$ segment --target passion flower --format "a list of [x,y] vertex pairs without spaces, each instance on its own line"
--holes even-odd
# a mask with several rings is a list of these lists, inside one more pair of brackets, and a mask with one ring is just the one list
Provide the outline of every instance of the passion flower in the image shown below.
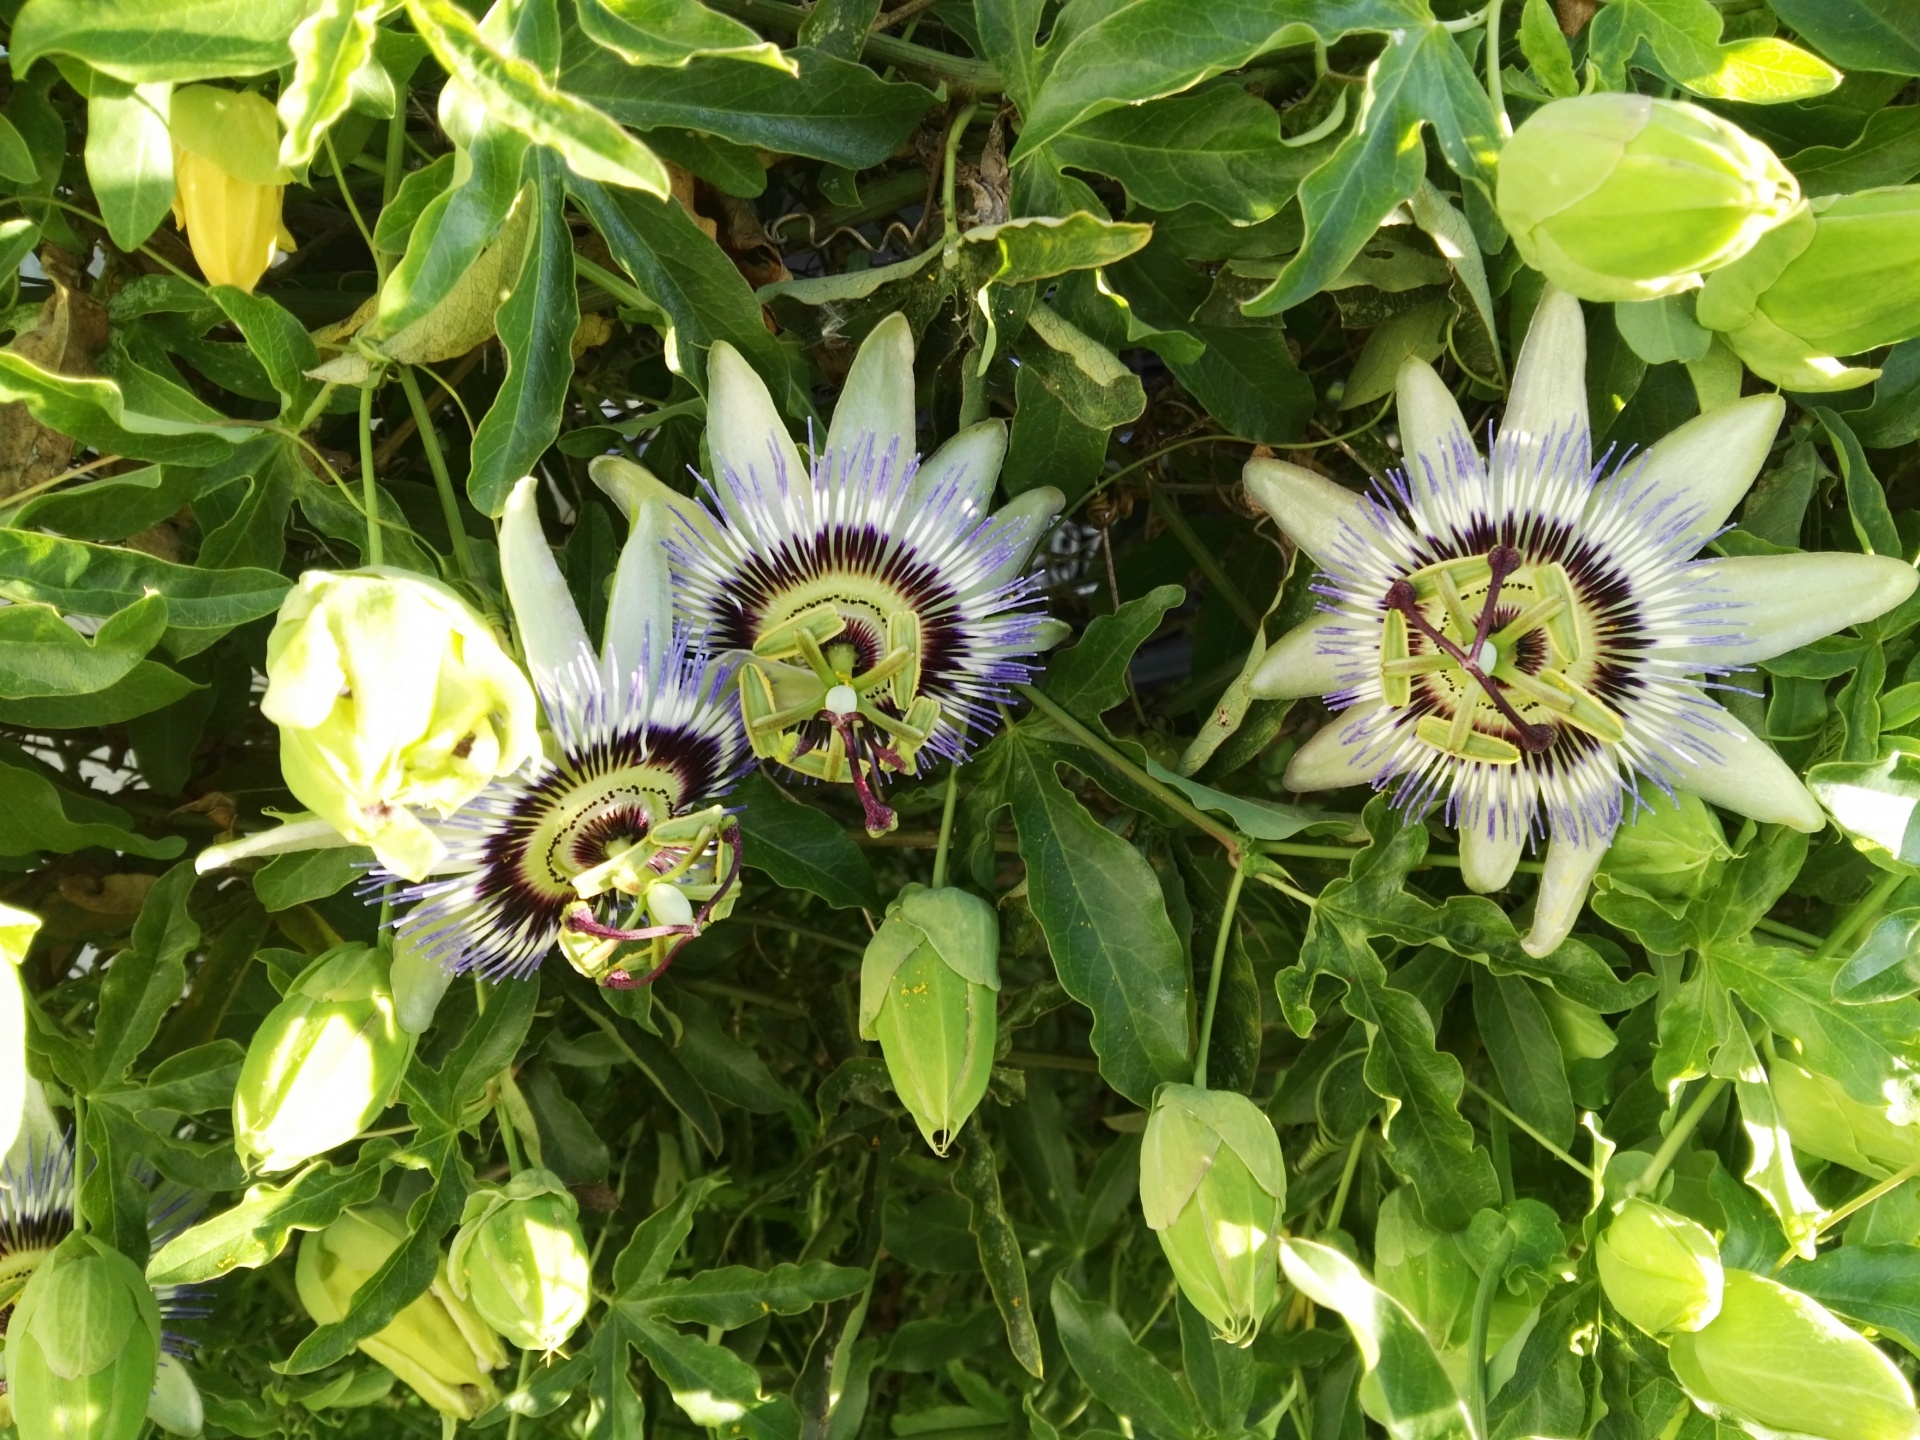
[[1320,611],[1270,648],[1252,684],[1255,695],[1276,698],[1322,695],[1339,714],[1296,751],[1284,779],[1297,792],[1373,783],[1416,817],[1437,806],[1458,830],[1463,878],[1480,892],[1506,885],[1530,837],[1551,832],[1527,951],[1545,956],[1567,936],[1636,785],[1683,791],[1752,818],[1814,832],[1825,820],[1807,787],[1772,749],[1707,694],[1713,679],[1890,610],[1915,590],[1916,572],[1896,557],[1825,553],[1694,559],[1758,474],[1785,408],[1778,395],[1751,396],[1708,412],[1616,468],[1592,464],[1586,403],[1584,318],[1574,297],[1549,288],[1533,317],[1489,464],[1477,454],[1457,405],[1430,365],[1409,360],[1397,379],[1404,473],[1366,497],[1286,461],[1253,459],[1244,471],[1248,492],[1319,567]]
[[597,657],[542,531],[536,508],[537,481],[528,477],[512,491],[501,524],[501,566],[520,639],[554,735],[554,755],[488,787],[435,830],[448,851],[444,875],[401,892],[418,903],[399,922],[401,938],[423,961],[496,979],[530,973],[556,944],[582,975],[617,988],[646,983],[664,971],[678,947],[731,909],[740,865],[740,827],[717,802],[738,775],[747,754],[738,719],[724,692],[732,671],[691,648],[671,619],[670,576],[662,540],[671,512],[663,505],[639,503],[613,581],[603,642]]
[[915,452],[913,340],[904,315],[882,320],[860,345],[822,448],[805,465],[759,377],[728,344],[715,343],[710,356],[708,446],[716,474],[708,485],[718,515],[684,519],[672,543],[680,613],[708,649],[739,656],[739,705],[754,754],[825,783],[851,783],[862,799],[869,832],[884,833],[896,820],[878,794],[881,773],[918,774],[922,752],[956,762],[1009,684],[1028,678],[1036,655],[1057,637],[1038,610],[1035,582],[1024,574],[1033,547],[1064,501],[1052,486],[1029,489],[993,515],[987,509],[1007,443],[1004,424],[988,420],[962,431],[921,464]]

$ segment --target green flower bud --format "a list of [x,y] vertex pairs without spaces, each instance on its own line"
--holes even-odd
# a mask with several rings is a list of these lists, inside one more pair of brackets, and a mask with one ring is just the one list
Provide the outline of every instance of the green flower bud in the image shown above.
[[160,1353],[160,1315],[155,1297],[138,1266],[104,1242],[88,1234],[71,1234],[46,1256],[28,1280],[9,1318],[6,1335],[7,1390],[20,1440],[132,1440],[143,1429]]
[[257,1170],[270,1173],[286,1170],[353,1138],[392,1102],[413,1051],[414,1038],[399,1028],[391,986],[389,956],[385,949],[349,943],[331,949],[311,963],[257,1028],[249,1045],[233,1100],[236,1148]]
[[1719,1315],[1699,1331],[1674,1335],[1668,1349],[1671,1368],[1695,1400],[1715,1412],[1766,1430],[1826,1440],[1911,1440],[1920,1430],[1912,1393],[1897,1367],[1879,1350],[1810,1297],[1757,1275],[1728,1269]]
[[860,1035],[879,1040],[894,1088],[929,1144],[942,1156],[985,1094],[992,1066],[997,1032],[998,922],[993,906],[966,891],[910,885],[902,889],[866,949],[861,968]]
[[448,588],[415,574],[375,569],[343,574],[308,572],[287,596],[267,645],[267,684],[261,712],[280,727],[282,773],[293,795],[352,842],[371,845],[384,865],[410,879],[423,880],[445,849],[409,807],[423,807],[444,816],[469,800],[493,778],[512,772],[539,753],[533,691],[490,628]]
[[1501,152],[1497,183],[1497,210],[1524,260],[1560,288],[1589,301],[1634,301],[1674,294],[1696,287],[1705,273],[1736,259],[1793,212],[1799,201],[1798,183],[1770,149],[1729,122],[1697,106],[1636,95],[1602,93],[1555,101],[1540,108],[1520,126]]
[[1640,1198],[1629,1198],[1597,1241],[1596,1262],[1602,1287],[1611,1304],[1634,1325],[1656,1337],[1672,1331],[1697,1331],[1715,1318],[1722,1306],[1723,1276],[1717,1244],[1711,1234],[1695,1221]]
[[1278,1138],[1270,1119],[1244,1094],[1165,1083],[1157,1089],[1142,1144],[1140,1194],[1145,1221],[1156,1233],[1184,1296],[1225,1341],[1238,1345],[1250,1344],[1277,1296],[1278,1245],[1285,1194],[1285,1167]]
[[[384,1329],[358,1343],[357,1349],[388,1369],[443,1415],[470,1420],[494,1404],[498,1394],[488,1372],[505,1364],[506,1356],[500,1340],[474,1309],[452,1292],[444,1259],[430,1289],[406,1306]],[[335,1323],[345,1316],[355,1292],[371,1278],[409,1235],[404,1217],[388,1207],[376,1205],[346,1211],[325,1229],[302,1238],[296,1268],[296,1288],[302,1304],[317,1324]]]
[[578,1203],[558,1176],[542,1168],[517,1173],[505,1188],[491,1188],[468,1196],[459,1231],[449,1251],[448,1272],[456,1295],[469,1301],[490,1326],[520,1348],[550,1352],[563,1345],[585,1316],[590,1294],[590,1260],[577,1219]]
[[1774,1100],[1796,1149],[1871,1176],[1883,1176],[1920,1161],[1920,1124],[1895,1124],[1884,1106],[1863,1103],[1851,1097],[1839,1083],[1784,1059],[1774,1059],[1768,1068]]
[[198,1387],[182,1362],[172,1355],[163,1353],[159,1357],[156,1379],[148,1401],[147,1418],[166,1434],[190,1437],[199,1435],[204,1427],[204,1404]]
[[1625,886],[1657,900],[1686,901],[1711,890],[1732,853],[1717,815],[1698,796],[1678,790],[1672,798],[1656,792],[1642,796],[1642,805],[1618,831],[1601,864],[1602,871],[1615,886]]
[[295,177],[279,163],[279,121],[273,104],[261,94],[193,84],[173,91],[168,111],[175,172],[173,214],[208,282],[251,292],[270,265],[276,248],[291,252],[296,245],[282,223],[283,189]]
[[1864,385],[1878,376],[1878,369],[1845,366],[1839,358],[1920,335],[1920,186],[1894,186],[1818,198],[1790,222],[1768,235],[1742,260],[1717,273],[1702,291],[1695,310],[1700,324],[1724,332],[1727,343],[1757,375],[1802,392],[1842,390]]
[[391,976],[396,1015],[400,1028],[410,1035],[420,1035],[430,1028],[438,1007],[453,979],[453,973],[422,944],[420,932],[413,928],[397,928],[392,934]]

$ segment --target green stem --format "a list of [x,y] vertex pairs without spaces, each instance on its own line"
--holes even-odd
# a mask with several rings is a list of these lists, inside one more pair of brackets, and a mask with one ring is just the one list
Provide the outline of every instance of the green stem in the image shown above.
[[[397,86],[394,111],[390,118],[382,176],[382,212],[393,203],[403,176],[406,150],[407,86]],[[378,287],[383,287],[392,262],[382,250],[374,249]]]
[[359,411],[359,434],[363,492],[367,537],[365,560],[369,566],[377,566],[383,563],[382,523],[379,517],[378,494],[372,435],[372,410],[373,394],[380,377],[378,372],[370,371],[362,383]]
[[932,887],[938,890],[946,885],[948,870],[949,851],[957,797],[957,779],[958,763],[950,766],[947,778],[938,842],[933,866]]
[[1915,1161],[1900,1169],[1833,1211],[1824,1218],[1815,1233],[1816,1238],[1883,1196],[1920,1174],[1920,1161]]
[[1700,1092],[1686,1110],[1678,1118],[1645,1171],[1627,1187],[1629,1195],[1640,1196],[1651,1192],[1700,1122],[1706,1111],[1729,1083],[1725,1078],[1715,1076],[1708,1078]]
[[[954,87],[971,93],[998,93],[1002,88],[1002,77],[992,65],[939,51],[884,34],[868,34],[861,51],[865,58],[895,65],[949,81]],[[789,35],[797,34],[809,10],[775,0],[716,0],[712,8]]]
[[338,157],[329,131],[322,137],[340,192],[356,228],[360,234],[371,258],[378,269],[379,251],[373,241],[372,234],[365,222],[352,195]]
[[1487,1436],[1487,1364],[1485,1355],[1492,1303],[1504,1278],[1507,1265],[1515,1244],[1515,1234],[1509,1225],[1503,1233],[1479,1278],[1471,1319],[1468,1360],[1469,1404],[1475,1436]]
[[976,104],[969,103],[957,113],[949,129],[944,149],[942,180],[942,206],[944,241],[943,265],[951,268],[958,260],[959,229],[956,205],[956,182],[957,152],[966,128],[979,108]]
[[1319,1228],[1319,1234],[1323,1236],[1338,1228],[1357,1168],[1358,1162],[1371,1129],[1366,1125],[1362,1125],[1350,1143],[1339,1181],[1326,1218]]
[[1753,929],[1800,944],[1815,950],[1823,943],[1822,937],[1787,924],[1764,917],[1755,922]]
[[517,1175],[525,1169],[525,1164],[513,1123],[505,1103],[496,1103],[494,1110],[495,1119],[508,1160],[510,1174]]
[[1500,61],[1501,36],[1500,31],[1502,0],[1489,0],[1485,14],[1486,36],[1486,89],[1503,137],[1512,135],[1512,126],[1504,106],[1503,83]]
[[74,1136],[72,1148],[72,1229],[75,1234],[85,1233],[88,1228],[82,1202],[86,1152],[85,1135],[85,1100],[77,1089],[71,1092],[74,1121]]
[[1211,1039],[1227,949],[1245,877],[1245,871],[1236,866],[1232,874],[1216,939],[1200,1033],[1192,1084],[1199,1089],[1207,1088],[1207,1069]]
[[458,500],[441,445],[431,422],[431,416],[411,367],[401,366],[399,373],[434,480],[449,533],[456,563],[463,577],[470,581],[477,581],[479,573],[469,537],[460,514]]
[[1199,539],[1174,503],[1149,478],[1148,485],[1150,501],[1169,529],[1176,537],[1211,584],[1250,632],[1259,633],[1261,617],[1225,573],[1218,561]]
[[[532,1357],[532,1350],[522,1350],[520,1358],[516,1386],[516,1394],[523,1394],[527,1387]],[[506,1440],[516,1440],[521,1418],[520,1410],[516,1409],[510,1413],[506,1434]]]
[[1591,1183],[1595,1177],[1592,1169],[1545,1136],[1489,1092],[1471,1080],[1462,1078],[1465,1088],[1485,1103],[1508,1122],[1526,1134],[1550,1154],[1574,1170]]
[[1811,959],[1818,961],[1830,958],[1837,953],[1878,913],[1892,893],[1907,877],[1896,872],[1881,875],[1867,895],[1850,909],[1839,925],[1825,938]]
[[1050,698],[1029,684],[1016,684],[1014,689],[1084,746],[1093,751],[1169,808],[1226,848],[1232,864],[1238,869],[1241,855],[1240,841],[1233,832],[1192,805],[1184,796],[1145,772]]

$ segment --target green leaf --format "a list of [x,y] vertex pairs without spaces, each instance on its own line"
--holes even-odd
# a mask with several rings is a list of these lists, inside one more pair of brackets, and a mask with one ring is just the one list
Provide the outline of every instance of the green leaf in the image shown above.
[[1043,304],[1035,304],[1030,315],[1028,333],[1042,343],[1022,345],[1023,376],[1027,369],[1081,424],[1104,432],[1138,418],[1145,408],[1146,395],[1139,379],[1107,348],[1090,338]]
[[130,674],[159,640],[167,625],[167,601],[151,594],[109,618],[90,641],[64,621],[57,609],[43,604],[13,604],[0,609],[0,699],[14,700],[31,697],[88,695],[110,687]]
[[[499,124],[483,124],[464,153],[467,166],[464,179],[426,201],[412,225],[404,256],[382,286],[371,338],[394,337],[421,321],[450,296],[490,242],[500,235],[519,194],[521,168],[528,145],[523,136]],[[460,173],[461,152],[456,152],[453,172]]]
[[539,998],[539,986],[533,981],[508,979],[492,986],[486,995],[484,1009],[480,1010],[459,1042],[437,1068],[429,1068],[417,1054],[406,1076],[405,1091],[411,1106],[416,1100],[448,1127],[457,1127],[468,1103],[480,1096],[497,1074],[511,1063],[530,1027]]
[[246,1051],[235,1040],[221,1039],[170,1055],[150,1072],[144,1084],[105,1094],[136,1111],[174,1111],[186,1116],[229,1107]]
[[1873,112],[1858,138],[1846,146],[1811,146],[1794,153],[1786,159],[1806,195],[1813,197],[1904,183],[1920,173],[1920,106],[1903,106]]
[[1003,1204],[996,1157],[977,1116],[962,1138],[959,1162],[954,1172],[954,1189],[968,1204],[968,1226],[975,1239],[981,1268],[1000,1314],[1010,1350],[1023,1369],[1038,1379],[1043,1376],[1042,1344],[1032,1306],[1021,1243]]
[[280,1256],[293,1232],[321,1230],[347,1209],[368,1203],[378,1196],[392,1142],[369,1142],[356,1164],[341,1167],[319,1160],[282,1183],[253,1185],[238,1204],[187,1229],[165,1243],[148,1264],[148,1279],[155,1285],[203,1284],[239,1268],[259,1268]]
[[1017,729],[995,744],[1006,745],[1007,789],[1027,874],[1029,903],[1045,934],[1060,984],[1093,1014],[1092,1044],[1107,1083],[1140,1106],[1147,1105],[1158,1082],[1185,1079],[1190,1071],[1189,1030],[1192,1000],[1186,961],[1152,869],[1136,849],[1096,821],[1060,781],[1054,770],[1063,757],[1045,742],[1027,739]]
[[1054,486],[1071,502],[1080,498],[1098,478],[1104,465],[1110,431],[1083,423],[1038,373],[1023,364],[1015,374],[1016,407],[1010,431],[1007,456],[1002,469],[1002,483],[1010,497],[1044,484]]
[[413,1156],[433,1172],[435,1184],[413,1202],[408,1219],[410,1234],[379,1269],[355,1292],[345,1316],[337,1322],[320,1325],[300,1342],[288,1359],[277,1368],[289,1376],[313,1373],[345,1357],[360,1341],[383,1330],[399,1312],[429,1288],[443,1262],[441,1241],[459,1220],[471,1184],[469,1167],[459,1152],[457,1135],[450,1134]]
[[1050,1297],[1055,1324],[1070,1363],[1096,1399],[1117,1415],[1167,1440],[1192,1440],[1202,1432],[1202,1422],[1194,1405],[1172,1375],[1131,1336],[1118,1314],[1083,1300],[1064,1276],[1055,1276]]
[[727,340],[752,363],[788,414],[807,414],[806,394],[792,374],[787,356],[764,323],[760,303],[736,266],[711,238],[706,237],[682,205],[630,191],[612,191],[574,178],[568,186],[619,264],[646,298],[670,319],[669,349],[695,387],[705,390],[705,355],[716,340]]
[[631,1339],[684,1414],[697,1425],[733,1427],[763,1400],[758,1371],[727,1348],[642,1320],[627,1320]]
[[691,1231],[697,1209],[725,1182],[717,1176],[704,1176],[683,1187],[675,1197],[640,1224],[614,1264],[613,1277],[615,1291],[622,1298],[644,1298],[658,1287]]
[[1045,0],[974,0],[974,19],[982,53],[999,72],[1006,92],[1023,114],[1031,110],[1033,94],[1044,71],[1042,48],[1036,44],[1036,36]]
[[149,460],[209,466],[227,457],[231,446],[256,437],[254,428],[146,413],[129,406],[119,384],[110,379],[53,374],[13,350],[0,350],[0,403],[21,402],[38,422],[102,453]]
[[1530,982],[1517,976],[1498,976],[1475,968],[1472,998],[1478,1031],[1500,1083],[1503,1098],[1513,1111],[1564,1150],[1571,1147],[1575,1132],[1575,1111],[1562,1051],[1544,1009]]
[[1111,265],[1140,250],[1151,238],[1151,226],[1107,220],[1082,211],[1061,217],[1034,217],[974,227],[962,233],[961,241],[970,261],[983,271],[983,281],[1013,287],[1059,276],[1075,270]]
[[408,16],[446,71],[473,91],[489,117],[523,135],[531,144],[557,150],[571,170],[582,178],[641,190],[665,199],[672,189],[664,168],[652,151],[591,104],[552,86],[534,63],[494,49],[473,20],[447,0],[405,0]]
[[1836,412],[1826,406],[1814,406],[1813,413],[1821,421],[1834,452],[1845,487],[1848,509],[1856,536],[1866,553],[1904,558],[1905,550],[1894,522],[1884,488],[1869,465],[1866,456],[1852,430]]
[[1225,0],[1208,7],[1205,24],[1196,24],[1187,0],[1135,0],[1129,4],[1091,8],[1087,19],[1064,34],[1056,33],[1045,54],[1046,75],[1027,112],[1014,158],[1017,163],[1086,118],[1125,105],[1177,93],[1210,76],[1239,67],[1268,49],[1320,39],[1330,43],[1353,30],[1392,30],[1429,23],[1424,6],[1411,0]]
[[1617,0],[1594,18],[1589,34],[1589,55],[1602,74],[1617,81],[1641,44],[1648,45],[1665,75],[1693,93],[1711,98],[1761,104],[1810,99],[1835,90],[1843,76],[1812,53],[1774,36],[1758,36],[1721,43],[1721,13],[1707,0]]
[[1129,690],[1126,672],[1137,649],[1158,630],[1168,612],[1183,603],[1186,591],[1178,585],[1163,585],[1144,596],[1123,603],[1117,611],[1094,618],[1076,643],[1051,657],[1043,688],[1049,697],[1082,720],[1095,723],[1102,714],[1125,702]]
[[1693,296],[1677,295],[1639,302],[1615,302],[1614,321],[1621,336],[1635,353],[1649,364],[1696,361],[1704,357],[1712,342],[1712,334],[1698,324],[1693,315]]
[[755,62],[794,73],[794,66],[781,56],[779,49],[745,25],[690,0],[576,0],[580,29],[596,43],[616,53],[631,65],[681,66],[698,57],[718,57]]
[[171,87],[164,83],[137,86],[96,75],[88,100],[85,157],[88,177],[111,237],[118,248],[130,252],[146,241],[168,213],[174,197],[173,153],[168,118]]
[[268,912],[277,912],[332,895],[369,873],[373,863],[373,852],[366,846],[339,846],[278,855],[252,877],[255,894]]
[[209,80],[276,70],[292,60],[288,42],[306,7],[303,0],[30,0],[18,10],[9,38],[10,63],[16,76],[25,76],[36,60],[51,55],[69,55],[112,77],[131,84]]
[[1133,204],[1169,211],[1188,204],[1202,204],[1242,226],[1269,219],[1290,201],[1308,167],[1301,149],[1283,145],[1278,111],[1235,84],[1224,82],[1196,92],[1109,111],[1090,119],[1055,140],[1052,153],[1061,164],[1114,176],[1121,182]]
[[1401,1304],[1374,1286],[1347,1256],[1327,1245],[1301,1239],[1282,1239],[1280,1259],[1286,1278],[1311,1300],[1341,1314],[1351,1330],[1369,1374],[1377,1386],[1376,1403],[1368,1408],[1396,1440],[1431,1440],[1476,1434],[1463,1404],[1419,1325]]
[[281,402],[281,418],[295,425],[305,423],[309,409],[322,387],[304,373],[319,363],[318,352],[308,332],[292,314],[268,296],[249,294],[231,286],[212,286],[207,293],[244,337],[251,353],[259,361]]
[[205,688],[176,671],[152,660],[142,660],[118,681],[101,690],[78,696],[53,696],[19,700],[0,700],[0,724],[35,730],[79,729],[119,723],[157,711]]
[[665,1281],[646,1302],[648,1310],[668,1320],[714,1326],[724,1330],[737,1329],[770,1314],[795,1315],[821,1304],[861,1292],[869,1281],[867,1270],[814,1261],[801,1265],[783,1263],[766,1272],[743,1266],[726,1266],[706,1270],[689,1277]]
[[797,77],[769,65],[740,65],[724,59],[695,59],[676,69],[634,70],[613,53],[592,44],[568,44],[561,79],[567,91],[595,105],[614,118],[644,131],[667,126],[703,132],[740,144],[827,161],[858,171],[884,162],[911,133],[935,98],[931,92],[915,84],[883,81],[868,67],[804,48],[787,51],[787,59],[798,66]]
[[1902,0],[1770,0],[1770,8],[1789,26],[1835,64],[1849,70],[1878,71],[1904,75],[1920,75],[1920,15]]
[[842,827],[824,812],[786,797],[763,772],[754,771],[733,791],[735,800],[745,806],[740,818],[744,841],[743,863],[767,874],[779,886],[809,891],[839,909],[864,909],[878,914],[883,908],[867,859]]
[[289,38],[295,64],[292,80],[282,90],[276,106],[284,129],[279,154],[281,165],[297,170],[309,163],[318,151],[323,134],[346,110],[352,99],[352,76],[372,57],[379,9],[358,0],[320,0]]
[[[185,653],[191,653],[231,627],[276,611],[291,583],[276,572],[254,569],[202,569],[168,562],[131,550],[89,544],[31,532],[0,529],[0,593],[15,601],[48,603],[67,613],[109,617],[156,593],[165,598],[170,632],[187,632]],[[183,653],[170,637],[169,646]]]
[[574,367],[570,346],[579,321],[571,235],[565,223],[563,169],[560,158],[550,150],[534,150],[526,158],[533,182],[523,202],[533,205],[524,256],[517,281],[496,314],[496,327],[507,358],[506,373],[496,397],[475,430],[467,494],[481,514],[498,517],[515,482],[530,472],[557,435]]
[[94,847],[155,859],[172,859],[185,848],[185,839],[176,835],[151,840],[126,828],[127,816],[113,806],[58,788],[33,770],[0,761],[0,856],[24,856],[46,851],[68,853]]
[[1920,1001],[1904,999],[1869,1005],[1848,1005],[1833,999],[1833,986],[1844,960],[1839,956],[1817,959],[1790,948],[1735,941],[1715,944],[1705,953],[1713,974],[1775,1030],[1798,1046],[1800,1063],[1839,1082],[1852,1098],[1866,1104],[1887,1105],[1899,1095],[1915,1092],[1914,1070],[1920,1069]]
[[[0,178],[31,186],[39,179],[38,168],[31,149],[18,129],[11,121],[0,115]],[[0,225],[0,232],[12,238],[34,229],[32,222],[15,217]],[[0,274],[11,274],[17,267],[20,259],[16,256],[10,263],[0,264]]]
[[1920,1248],[1909,1244],[1849,1244],[1832,1249],[1811,1260],[1794,1260],[1779,1275],[1780,1282],[1811,1297],[1842,1315],[1886,1334],[1912,1353],[1920,1354]]
[[147,894],[131,933],[131,945],[112,959],[101,986],[91,1067],[95,1089],[115,1083],[125,1074],[153,1038],[167,1009],[180,999],[185,987],[185,957],[200,943],[201,930],[188,913],[187,905],[196,877],[192,863],[181,862],[160,879]]
[[1213,1334],[1210,1324],[1181,1295],[1176,1301],[1184,1374],[1209,1428],[1217,1434],[1230,1435],[1242,1430],[1255,1399],[1260,1375],[1250,1351],[1223,1341]]
[[1518,35],[1519,44],[1535,79],[1555,98],[1568,98],[1579,93],[1579,83],[1574,73],[1570,50],[1565,36],[1561,31],[1550,0],[1525,0]]
[[1433,123],[1442,152],[1455,172],[1486,187],[1498,142],[1490,107],[1469,64],[1444,28],[1430,22],[1395,33],[1368,71],[1367,90],[1356,125],[1326,162],[1300,184],[1300,202],[1306,223],[1306,241],[1270,286],[1241,307],[1248,316],[1275,315],[1327,287],[1355,258],[1393,208],[1412,197],[1424,176],[1422,126]]

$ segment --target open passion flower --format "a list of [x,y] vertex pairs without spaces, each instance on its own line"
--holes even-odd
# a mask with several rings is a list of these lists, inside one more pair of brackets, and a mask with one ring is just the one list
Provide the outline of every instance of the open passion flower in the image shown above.
[[1695,558],[1750,486],[1767,454],[1785,408],[1778,395],[1749,396],[1705,414],[1619,466],[1593,465],[1586,403],[1584,323],[1578,300],[1550,288],[1542,298],[1521,351],[1504,421],[1484,464],[1451,395],[1429,365],[1410,360],[1399,373],[1397,406],[1406,473],[1367,496],[1292,464],[1257,458],[1245,468],[1247,491],[1319,567],[1320,611],[1269,650],[1252,688],[1264,698],[1322,695],[1339,714],[1299,749],[1285,775],[1294,791],[1389,785],[1408,814],[1419,816],[1438,804],[1459,832],[1463,878],[1479,892],[1506,885],[1529,838],[1551,833],[1527,951],[1544,956],[1567,936],[1639,777],[1665,792],[1684,791],[1751,818],[1815,831],[1824,815],[1800,779],[1771,749],[1706,693],[1723,676],[1889,610],[1915,590],[1915,570],[1896,557],[1827,553]]
[[1034,656],[1055,638],[1025,573],[1030,553],[1064,500],[1051,486],[1027,490],[995,514],[987,509],[1007,443],[1004,423],[990,420],[965,428],[921,464],[916,456],[912,334],[904,315],[892,314],[873,328],[857,353],[822,447],[804,464],[759,377],[723,342],[711,349],[707,442],[715,477],[708,487],[719,515],[682,508],[683,528],[669,543],[681,580],[680,613],[708,649],[739,656],[739,701],[753,753],[814,779],[856,787],[870,832],[884,833],[896,820],[878,794],[880,773],[917,774],[922,752],[957,761],[1007,685],[1028,678]]
[[663,506],[640,502],[630,512],[632,527],[613,579],[603,644],[597,657],[542,531],[536,508],[537,481],[528,477],[515,488],[503,516],[500,545],[503,576],[527,660],[553,732],[553,756],[491,786],[437,828],[450,853],[444,874],[401,892],[419,903],[398,922],[403,938],[450,970],[474,970],[493,978],[530,973],[556,943],[582,975],[617,989],[646,984],[663,972],[679,946],[730,909],[740,865],[739,825],[715,800],[733,783],[746,757],[739,722],[724,693],[731,670],[693,651],[671,620],[670,579],[662,537],[672,518]]

